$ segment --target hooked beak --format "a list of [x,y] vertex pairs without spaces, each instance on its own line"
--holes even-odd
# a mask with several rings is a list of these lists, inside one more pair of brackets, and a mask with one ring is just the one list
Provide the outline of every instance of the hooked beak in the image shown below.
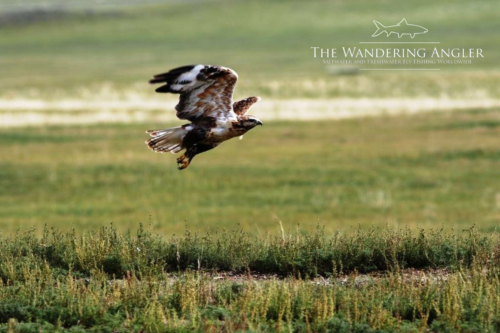
[[258,121],[257,124],[263,126],[263,123],[260,121]]

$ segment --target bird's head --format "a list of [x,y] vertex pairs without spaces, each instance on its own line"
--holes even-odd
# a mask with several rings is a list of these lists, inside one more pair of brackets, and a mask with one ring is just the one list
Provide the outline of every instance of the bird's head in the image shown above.
[[263,124],[260,120],[253,116],[249,115],[242,115],[244,116],[239,116],[238,121],[239,119],[239,126],[247,131],[253,128],[258,125],[263,125]]

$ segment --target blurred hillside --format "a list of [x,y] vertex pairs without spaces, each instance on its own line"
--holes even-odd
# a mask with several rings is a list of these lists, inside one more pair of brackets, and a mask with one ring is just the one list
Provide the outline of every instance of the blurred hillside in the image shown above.
[[[236,69],[240,75],[239,94],[256,93],[271,97],[367,97],[442,96],[478,98],[498,96],[498,61],[500,54],[500,24],[497,18],[497,1],[421,1],[417,2],[383,1],[148,1],[25,1],[3,0],[0,4],[0,38],[2,77],[0,81],[0,97],[57,99],[66,96],[86,97],[84,90],[88,88],[90,93],[101,90],[104,83],[115,92],[146,90],[142,85],[151,75],[176,66],[193,63],[221,64]],[[475,61],[470,65],[443,67],[440,73],[364,73],[358,76],[333,77],[320,59],[313,59],[311,47],[360,47],[359,41],[370,40],[375,28],[373,19],[389,24],[396,24],[404,17],[428,28],[430,32],[419,37],[419,41],[440,41],[443,48],[482,48],[485,58]],[[394,34],[384,40],[398,40]]]

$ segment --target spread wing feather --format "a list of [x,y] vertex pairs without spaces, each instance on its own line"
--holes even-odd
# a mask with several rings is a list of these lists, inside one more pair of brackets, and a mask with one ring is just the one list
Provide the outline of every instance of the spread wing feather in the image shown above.
[[254,104],[261,100],[261,98],[257,96],[252,96],[254,97],[249,97],[245,99],[238,101],[233,104],[233,109],[236,114],[241,115],[245,115],[252,106]]
[[236,117],[232,105],[232,95],[238,76],[233,70],[221,66],[199,65],[194,65],[176,68],[166,73],[155,75],[149,82],[153,84],[160,83],[167,83],[156,89],[156,92],[163,93],[173,93],[180,94],[179,102],[175,107],[178,119],[184,119],[194,122],[197,118],[210,117]]

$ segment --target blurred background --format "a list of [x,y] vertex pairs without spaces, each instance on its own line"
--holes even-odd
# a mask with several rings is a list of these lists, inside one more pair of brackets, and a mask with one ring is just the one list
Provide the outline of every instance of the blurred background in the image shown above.
[[[135,229],[143,222],[165,236],[190,230],[240,227],[258,234],[283,228],[307,230],[324,224],[326,232],[343,231],[361,226],[388,225],[398,228],[434,227],[461,230],[475,224],[484,232],[491,232],[500,225],[500,24],[497,1],[367,1],[160,1],[0,0],[0,230],[6,234],[21,228],[50,226],[81,229],[113,224],[120,229]],[[153,75],[185,64],[221,64],[239,73],[235,99],[259,94],[263,100],[250,111],[266,125],[197,158],[186,171],[177,171],[174,155],[153,154],[144,144],[147,129],[164,128],[184,123],[175,117],[176,96],[157,95],[147,81]],[[314,57],[311,47],[360,47],[362,41],[372,41],[376,20],[391,26],[402,20],[428,28],[428,34],[418,36],[418,41],[439,42],[438,48],[482,48],[484,57],[465,65],[428,65],[440,71],[358,71],[363,66],[326,64]],[[425,68],[421,66],[372,66],[368,68]],[[381,37],[385,41],[398,41],[397,36]]]

